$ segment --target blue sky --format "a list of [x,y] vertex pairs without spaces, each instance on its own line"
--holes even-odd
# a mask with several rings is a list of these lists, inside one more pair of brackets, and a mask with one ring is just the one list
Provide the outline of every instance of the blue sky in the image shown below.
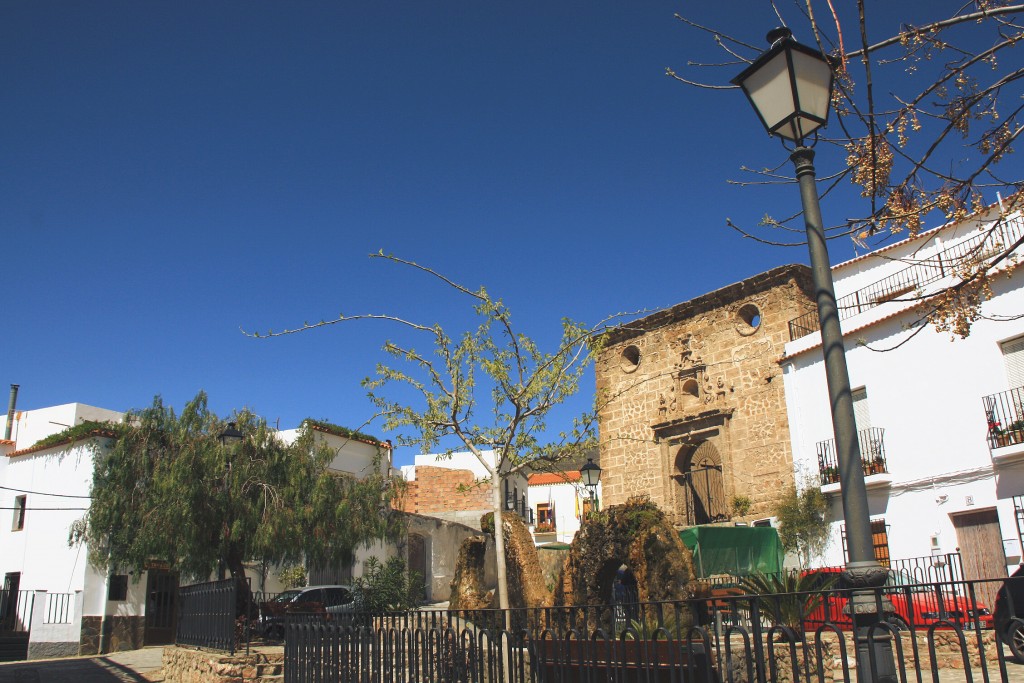
[[[204,388],[218,414],[246,406],[287,428],[309,416],[357,427],[373,413],[358,380],[372,373],[391,327],[367,321],[270,341],[246,338],[238,328],[266,331],[347,313],[392,313],[425,323],[444,322],[455,332],[468,324],[466,301],[419,274],[366,258],[380,249],[432,267],[469,287],[485,286],[508,303],[522,331],[550,344],[564,315],[591,323],[615,312],[666,307],[781,264],[807,261],[804,249],[779,249],[746,241],[724,226],[726,217],[748,226],[768,211],[793,212],[799,197],[793,188],[747,190],[728,185],[742,164],[770,167],[786,160],[780,145],[768,139],[741,95],[689,89],[663,74],[693,59],[716,59],[707,40],[672,17],[697,5],[673,0],[570,0],[512,3],[482,1],[266,2],[49,2],[10,0],[0,10],[1,112],[4,165],[0,169],[0,234],[3,240],[6,320],[0,382],[20,384],[23,410],[75,401],[121,410],[146,406],[157,393],[176,407]],[[768,3],[742,2],[700,9],[696,19],[729,26],[758,45],[775,22]],[[846,242],[833,245],[834,262],[854,255]],[[594,388],[590,379],[573,410],[585,408]]]

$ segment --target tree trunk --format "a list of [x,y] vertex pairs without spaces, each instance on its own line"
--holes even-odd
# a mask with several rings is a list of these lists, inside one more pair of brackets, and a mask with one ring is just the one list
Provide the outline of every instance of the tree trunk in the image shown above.
[[229,572],[236,585],[236,617],[247,615],[253,610],[253,603],[252,594],[245,573],[243,558],[240,552],[231,550],[227,562]]
[[502,480],[500,474],[496,473],[491,478],[492,490],[492,502],[494,521],[497,585],[499,608],[505,612],[506,629],[510,631],[508,592],[503,517],[504,503],[501,486]]

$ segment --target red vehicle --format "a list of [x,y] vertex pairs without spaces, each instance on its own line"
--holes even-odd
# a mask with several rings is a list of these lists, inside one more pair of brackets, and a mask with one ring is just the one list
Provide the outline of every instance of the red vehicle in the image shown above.
[[[993,617],[989,609],[980,602],[972,601],[967,594],[965,584],[916,584],[897,572],[891,572],[882,592],[892,603],[896,611],[887,619],[897,630],[926,629],[938,624],[937,628],[951,628],[955,625],[966,630],[980,626],[983,630],[992,628]],[[804,571],[805,590],[825,589],[824,597],[810,602],[806,621],[813,627],[830,621],[845,630],[852,629],[852,621],[846,608],[850,598],[849,587],[842,575],[843,569],[832,567]]]

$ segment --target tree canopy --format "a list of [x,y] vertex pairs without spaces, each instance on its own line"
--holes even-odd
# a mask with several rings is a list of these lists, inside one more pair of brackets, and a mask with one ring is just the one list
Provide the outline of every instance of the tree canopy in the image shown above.
[[357,546],[395,532],[393,516],[384,514],[396,489],[388,484],[389,473],[379,467],[362,479],[332,473],[328,468],[336,453],[307,425],[293,443],[285,444],[264,420],[243,409],[230,418],[245,437],[236,445],[222,445],[218,439],[226,424],[208,409],[206,395],[201,392],[177,414],[157,397],[149,408],[129,412],[110,446],[95,448],[91,507],[72,531],[71,542],[88,541],[90,561],[96,566],[140,571],[152,560],[164,561],[185,575],[203,579],[224,565],[234,577],[242,577],[246,561],[280,563],[305,561],[312,565],[333,565],[350,561]]
[[780,541],[785,552],[795,552],[802,567],[809,567],[814,559],[823,553],[828,546],[830,530],[829,504],[826,496],[814,482],[809,482],[799,491],[795,485],[788,488],[779,502],[776,512]]

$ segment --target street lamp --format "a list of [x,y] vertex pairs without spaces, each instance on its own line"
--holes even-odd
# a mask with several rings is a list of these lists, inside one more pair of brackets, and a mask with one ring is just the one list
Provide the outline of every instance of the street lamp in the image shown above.
[[[826,124],[833,83],[832,68],[827,58],[818,51],[795,42],[789,29],[777,28],[767,35],[771,47],[731,82],[743,89],[769,134],[778,136],[795,144],[790,156],[799,184],[808,243],[837,454],[848,551],[845,576],[854,588],[875,588],[884,584],[888,572],[875,560],[870,525],[870,517],[854,415],[850,383],[815,180],[814,153],[803,141]],[[857,644],[858,679],[862,682],[896,680],[891,641],[882,627],[870,628],[882,619],[874,594],[866,592],[854,595],[851,601]],[[881,600],[881,610],[892,609],[887,600]]]
[[580,468],[580,474],[584,484],[588,490],[595,509],[597,509],[597,504],[596,489],[598,485],[602,471],[598,465],[594,463],[592,458],[588,458],[588,462]]
[[218,439],[222,446],[230,446],[239,443],[243,438],[243,433],[237,429],[237,422],[229,422],[226,428],[222,431],[218,437]]

